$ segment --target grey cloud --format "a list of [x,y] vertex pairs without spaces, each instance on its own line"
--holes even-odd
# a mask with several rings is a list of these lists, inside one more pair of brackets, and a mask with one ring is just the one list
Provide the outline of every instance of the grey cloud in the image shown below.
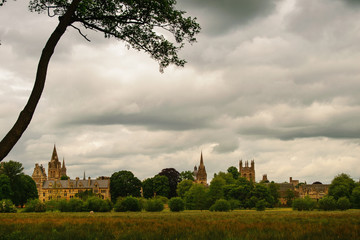
[[185,1],[179,1],[180,10],[182,6],[191,14],[197,17],[202,26],[204,32],[213,35],[221,35],[232,29],[246,24],[252,20],[259,17],[265,17],[275,9],[276,5],[280,0],[270,0],[266,1],[260,0],[226,0],[222,1],[212,0],[203,1],[197,0],[189,0]]

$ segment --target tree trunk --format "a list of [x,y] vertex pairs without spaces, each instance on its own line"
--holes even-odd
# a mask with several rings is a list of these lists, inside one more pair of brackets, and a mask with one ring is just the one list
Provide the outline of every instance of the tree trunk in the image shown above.
[[81,0],[73,0],[65,14],[61,17],[58,25],[48,40],[42,52],[38,65],[36,77],[34,86],[28,101],[26,105],[20,114],[15,124],[3,139],[0,143],[0,162],[5,158],[20,138],[30,123],[31,120],[44,88],[47,72],[48,65],[51,57],[58,42],[62,36],[65,32],[67,27],[72,23],[72,18]]

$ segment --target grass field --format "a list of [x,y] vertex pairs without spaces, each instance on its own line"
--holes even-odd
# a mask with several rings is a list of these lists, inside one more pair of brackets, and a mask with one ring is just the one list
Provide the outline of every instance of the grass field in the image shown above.
[[292,211],[288,209],[278,209],[261,212],[241,210],[229,212],[189,211],[174,213],[167,211],[156,213],[145,212],[135,213],[50,213],[26,213],[0,214],[0,239],[105,239],[253,239],[294,239],[298,240],[305,239],[360,239],[360,210],[356,210],[325,212],[321,211],[305,212]]

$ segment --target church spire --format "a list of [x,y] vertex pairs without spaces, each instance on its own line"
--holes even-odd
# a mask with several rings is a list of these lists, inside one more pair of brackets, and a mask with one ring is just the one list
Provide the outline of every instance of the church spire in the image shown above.
[[62,168],[65,168],[65,164],[64,157],[63,158]]
[[200,166],[204,166],[203,159],[202,151],[201,150],[200,164],[199,169],[200,167]]
[[84,173],[83,180],[87,179],[85,177],[85,170]]
[[54,145],[53,152],[52,154],[51,161],[58,161],[58,157],[55,143]]

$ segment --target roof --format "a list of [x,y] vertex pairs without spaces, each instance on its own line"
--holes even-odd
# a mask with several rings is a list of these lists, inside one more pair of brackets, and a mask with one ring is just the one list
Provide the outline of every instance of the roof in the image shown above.
[[95,188],[95,184],[97,184],[99,188],[108,188],[110,180],[90,180],[90,184],[89,185],[89,180],[47,180],[43,182],[43,184],[42,188],[54,188],[56,181],[58,188],[85,188],[83,189],[91,188]]

